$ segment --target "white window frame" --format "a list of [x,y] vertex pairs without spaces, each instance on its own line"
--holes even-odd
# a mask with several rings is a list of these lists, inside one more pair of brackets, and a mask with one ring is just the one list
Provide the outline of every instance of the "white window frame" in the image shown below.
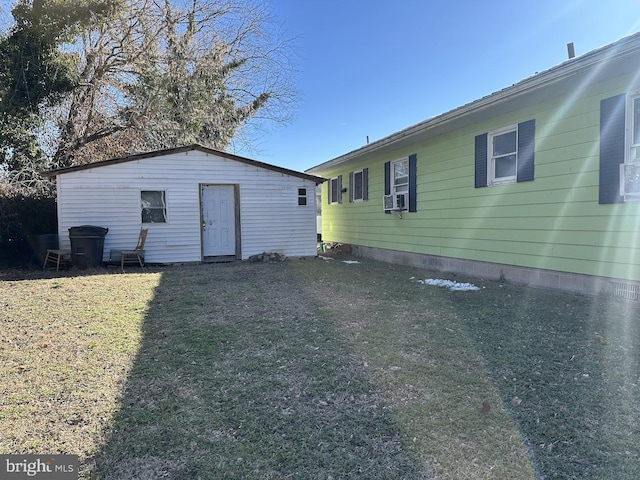
[[[340,177],[336,176],[335,177],[331,177],[328,184],[328,190],[329,204],[338,204],[339,202],[340,192],[338,191],[340,188],[339,178]],[[333,186],[335,180],[336,188],[336,194],[334,198],[333,191]]]
[[[487,142],[487,157],[488,161],[487,166],[487,186],[517,183],[518,153],[518,124],[515,125],[507,126],[488,133]],[[514,131],[516,136],[515,143],[515,151],[496,156],[493,151],[494,137],[500,136]],[[496,177],[496,159],[508,156],[510,155],[515,155],[515,172],[513,175],[501,177]]]
[[625,202],[636,201],[640,201],[640,130],[638,133],[638,138],[634,138],[636,131],[636,117],[634,109],[637,106],[640,115],[640,91],[636,91],[629,94],[626,99],[624,124],[625,128],[624,151],[624,162],[620,166],[620,194],[623,198]]
[[[353,172],[353,202],[360,202],[364,200],[364,170],[360,169]],[[360,177],[360,195],[356,197],[356,192],[358,191],[357,186],[357,175],[361,176]]]
[[298,206],[308,206],[309,202],[308,201],[308,188],[306,187],[298,187]]
[[[140,218],[142,224],[164,224],[168,223],[167,207],[166,198],[166,190],[141,190],[139,196],[140,200],[141,212]],[[161,193],[161,205],[155,205],[145,206],[143,202],[143,193],[146,192],[157,193]],[[163,220],[155,222],[153,221],[145,221],[144,210],[162,211]]]
[[[626,99],[625,134],[625,150],[624,163],[620,165],[620,195],[623,196],[625,202],[634,201],[640,201],[640,132],[637,139],[633,137],[636,129],[636,119],[634,113],[634,107],[637,102],[640,111],[640,91],[636,91],[629,94]],[[628,181],[630,176],[634,177],[631,182]],[[630,183],[633,188],[626,188]],[[634,149],[636,153],[634,156]]]
[[[626,130],[625,141],[625,163],[636,163],[640,162],[640,138],[634,140],[633,136],[635,130],[634,105],[637,99],[639,108],[640,106],[640,90],[633,93],[628,95],[626,101],[626,111],[625,126]],[[633,149],[638,149],[638,154],[634,156],[632,153]]]
[[[393,196],[393,202],[395,206],[395,211],[408,211],[409,203],[409,188],[410,180],[409,161],[409,157],[405,157],[400,159],[395,160],[390,163],[390,191]],[[396,166],[402,163],[406,163],[406,182],[400,183],[396,182]]]

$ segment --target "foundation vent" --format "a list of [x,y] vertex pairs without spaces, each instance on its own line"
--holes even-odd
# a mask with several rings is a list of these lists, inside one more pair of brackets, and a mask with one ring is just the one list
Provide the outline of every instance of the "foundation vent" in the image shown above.
[[640,284],[635,284],[620,282],[611,282],[611,286],[613,295],[617,297],[633,300],[640,300]]

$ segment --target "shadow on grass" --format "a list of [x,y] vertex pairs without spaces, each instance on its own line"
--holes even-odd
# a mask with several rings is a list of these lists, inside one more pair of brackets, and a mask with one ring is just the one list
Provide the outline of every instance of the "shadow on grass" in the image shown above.
[[282,265],[222,264],[165,270],[144,322],[142,341],[124,391],[120,409],[115,418],[107,442],[94,459],[90,479],[200,478],[205,479],[245,478],[257,479],[284,478],[312,479],[345,478],[387,479],[392,478],[424,478],[402,446],[399,430],[384,407],[378,391],[367,380],[362,366],[341,340],[335,325],[314,317],[308,292]]
[[[28,267],[20,268],[0,267],[0,281],[12,281],[35,280],[60,278],[77,277],[98,276],[108,274],[118,274],[125,273],[118,268],[113,267],[107,268],[102,267],[82,269],[74,267],[68,268],[61,267],[57,272],[55,267],[50,267],[44,268],[40,265],[31,265]],[[163,267],[157,266],[146,266],[143,268],[136,266],[132,268],[127,268],[126,273],[150,273],[161,271]]]
[[502,286],[496,284],[477,295],[453,294],[452,302],[466,329],[485,361],[504,402],[528,443],[541,478],[612,479],[640,479],[640,316],[639,304],[606,297],[587,297],[506,285]]

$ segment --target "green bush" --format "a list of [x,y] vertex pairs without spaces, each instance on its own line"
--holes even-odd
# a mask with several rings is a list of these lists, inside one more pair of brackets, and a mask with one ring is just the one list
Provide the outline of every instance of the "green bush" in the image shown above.
[[57,214],[55,198],[50,196],[40,195],[11,194],[0,196],[0,266],[12,266],[27,265],[32,262],[34,253],[30,245],[30,239],[36,235],[57,233]]

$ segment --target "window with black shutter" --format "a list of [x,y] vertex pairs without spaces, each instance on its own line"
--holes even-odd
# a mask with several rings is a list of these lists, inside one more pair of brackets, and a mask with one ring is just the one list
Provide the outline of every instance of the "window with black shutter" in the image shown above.
[[476,188],[510,183],[530,181],[534,180],[535,132],[535,120],[530,120],[521,123],[479,135],[475,137],[475,177],[474,184]]
[[413,212],[417,212],[417,154],[412,155],[396,160],[384,163],[384,192],[383,205],[385,213],[406,211]]

